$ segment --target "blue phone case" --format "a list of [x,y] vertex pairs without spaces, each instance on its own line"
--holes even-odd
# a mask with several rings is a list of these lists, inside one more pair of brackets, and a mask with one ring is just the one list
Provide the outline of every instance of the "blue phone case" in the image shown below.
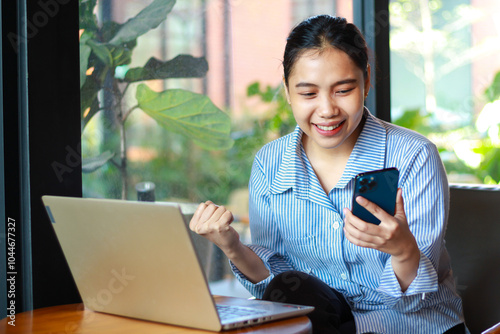
[[377,170],[358,174],[355,178],[354,192],[352,200],[352,213],[359,218],[363,220],[378,225],[381,221],[355,201],[357,196],[361,196],[376,204],[389,214],[394,215],[395,211],[396,196],[398,187],[399,173],[398,168],[386,168],[388,169]]

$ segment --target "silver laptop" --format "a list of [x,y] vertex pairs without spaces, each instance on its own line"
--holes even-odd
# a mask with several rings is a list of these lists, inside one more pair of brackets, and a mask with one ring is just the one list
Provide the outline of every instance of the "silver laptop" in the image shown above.
[[[91,310],[146,320],[215,331],[236,328],[306,314],[312,311],[313,307],[294,305],[232,297],[213,298],[179,206],[173,203],[138,202],[117,200],[42,196],[43,201],[85,306]],[[238,307],[237,311],[226,308]]]

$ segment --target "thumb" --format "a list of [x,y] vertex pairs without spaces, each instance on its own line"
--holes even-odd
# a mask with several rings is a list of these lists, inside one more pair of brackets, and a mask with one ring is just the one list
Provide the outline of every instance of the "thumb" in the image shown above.
[[404,202],[402,194],[402,189],[400,188],[399,187],[396,196],[395,217],[396,216],[401,216],[406,217],[404,207]]

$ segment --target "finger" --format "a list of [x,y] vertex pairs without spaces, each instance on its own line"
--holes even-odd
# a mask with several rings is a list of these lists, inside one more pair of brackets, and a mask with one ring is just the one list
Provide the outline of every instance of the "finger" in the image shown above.
[[206,208],[206,204],[204,203],[200,203],[194,213],[190,221],[189,226],[192,231],[194,231],[196,226],[200,221],[200,217],[202,213],[205,209]]
[[382,222],[388,219],[393,216],[392,215],[388,213],[374,203],[361,196],[357,196],[359,197],[356,197],[356,202],[362,206],[371,213]]
[[208,224],[219,221],[219,220],[224,213],[224,212],[228,210],[223,206],[220,206],[212,205],[208,207],[207,208],[206,212],[211,212],[210,217],[209,217],[206,219],[207,223]]
[[383,229],[379,225],[375,225],[371,223],[366,222],[353,215],[350,211],[346,216],[346,220],[344,226],[344,232],[348,240],[355,245],[363,247],[376,248],[383,240],[380,235]]
[[232,213],[223,206],[219,206],[216,210],[212,215],[208,222],[207,221],[207,225],[216,225],[213,227],[217,227],[225,225],[229,225],[233,220],[233,218]]
[[[233,216],[231,212],[223,207],[222,208],[224,209],[219,211],[223,213],[219,216],[213,227],[213,230],[218,232],[221,233],[226,232],[230,229],[230,225],[233,221]],[[215,214],[213,217],[215,218]]]
[[371,248],[376,248],[375,237],[365,234],[361,233],[359,230],[350,228],[349,229],[347,225],[344,228],[344,233],[347,239],[353,244],[357,246]]
[[193,226],[193,230],[197,233],[201,235],[212,233],[221,233],[229,230],[229,226],[233,220],[233,216],[231,212],[227,210],[224,206],[210,205],[203,212],[201,216],[200,220],[197,224]]
[[202,212],[199,218],[200,222],[203,223],[207,222],[212,216],[216,211],[218,208],[218,206],[213,203],[209,201],[205,202],[205,208]]
[[200,234],[201,228],[210,218],[217,208],[218,206],[214,204],[214,203],[210,201],[205,202],[200,204],[196,210],[189,224],[190,229],[196,233]]
[[373,236],[378,236],[380,227],[376,225],[366,222],[361,219],[353,214],[349,209],[345,208],[344,210],[345,220],[344,218],[345,226],[350,229],[351,234],[355,233],[354,229],[355,230],[368,235]]
[[395,215],[402,215],[406,217],[405,211],[404,208],[404,202],[402,194],[402,189],[400,188],[398,188],[396,199],[396,204]]
[[221,218],[223,221],[227,222],[227,225],[229,225],[234,221],[234,217],[231,211],[230,211],[226,209]]

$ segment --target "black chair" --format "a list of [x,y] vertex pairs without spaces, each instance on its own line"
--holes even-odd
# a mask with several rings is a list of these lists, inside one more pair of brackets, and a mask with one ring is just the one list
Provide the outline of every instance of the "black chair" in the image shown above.
[[489,329],[488,333],[500,333],[500,195],[500,187],[477,186],[477,187],[450,185],[450,213],[446,238],[446,245],[451,257],[451,262],[458,291],[463,299],[464,313],[467,325],[472,334],[481,333]]

